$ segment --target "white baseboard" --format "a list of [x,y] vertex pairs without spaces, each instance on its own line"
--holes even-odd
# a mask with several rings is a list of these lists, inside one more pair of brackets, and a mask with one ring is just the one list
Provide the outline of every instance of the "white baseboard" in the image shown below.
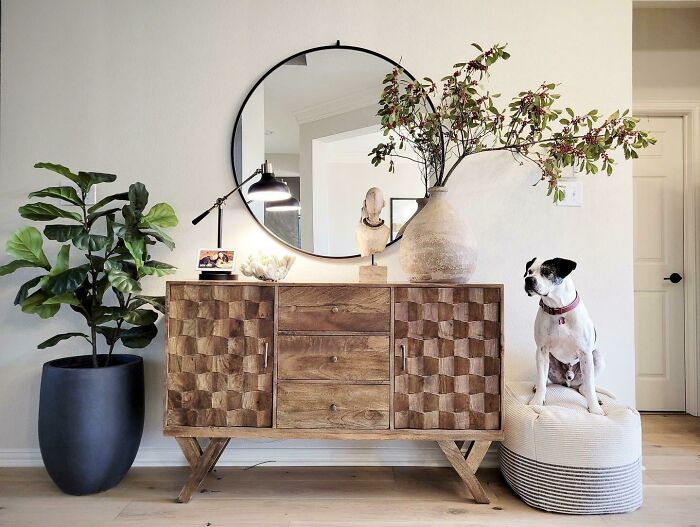
[[[438,447],[388,448],[377,447],[345,446],[331,448],[297,447],[272,448],[254,447],[238,447],[230,446],[223,454],[218,464],[224,466],[249,466],[257,464],[284,466],[448,466],[446,459]],[[142,467],[181,466],[187,464],[179,448],[141,447],[133,466]],[[43,466],[39,449],[0,449],[0,467],[32,467]],[[493,468],[498,467],[496,445],[492,445],[482,464],[483,467]]]

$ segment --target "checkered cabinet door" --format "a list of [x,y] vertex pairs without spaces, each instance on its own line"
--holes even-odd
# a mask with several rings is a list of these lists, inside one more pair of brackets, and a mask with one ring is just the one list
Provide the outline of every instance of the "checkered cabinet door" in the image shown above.
[[492,430],[500,428],[501,344],[501,289],[497,287],[458,286],[454,287],[397,287],[395,291],[394,358],[395,385],[394,402],[395,428]]
[[272,401],[274,333],[274,288],[263,286],[245,286],[173,284],[170,289],[168,330],[166,426],[231,426],[270,427],[272,423]]

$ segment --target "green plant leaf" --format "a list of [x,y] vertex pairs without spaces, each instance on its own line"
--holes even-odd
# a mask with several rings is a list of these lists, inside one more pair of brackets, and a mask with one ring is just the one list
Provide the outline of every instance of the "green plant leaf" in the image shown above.
[[44,289],[55,295],[60,295],[64,293],[72,293],[78,289],[83,283],[86,280],[89,269],[89,265],[85,264],[77,267],[68,269],[56,275],[49,278]]
[[87,177],[90,182],[91,186],[95,184],[104,183],[114,182],[117,178],[117,176],[113,174],[102,173],[96,172],[79,172],[79,176],[83,177]]
[[124,317],[127,312],[127,308],[117,307],[108,307],[100,306],[93,311],[93,321],[97,324],[103,324],[107,322],[118,320]]
[[42,318],[49,318],[55,315],[60,310],[60,304],[53,304],[45,305],[43,302],[51,296],[46,292],[42,290],[39,290],[26,298],[21,304],[21,308],[23,312],[38,315]]
[[124,320],[130,324],[138,326],[141,326],[155,323],[158,317],[157,312],[147,309],[134,309],[129,311],[124,315]]
[[81,199],[78,195],[74,187],[62,186],[50,187],[30,193],[28,197],[50,197],[63,200],[77,206],[81,206],[83,203]]
[[35,221],[50,221],[59,218],[66,218],[81,222],[82,220],[81,216],[77,213],[64,210],[51,204],[42,202],[38,202],[36,203],[32,203],[19,207],[18,211],[23,218],[29,219]]
[[144,238],[139,238],[131,240],[125,240],[124,244],[127,249],[132,257],[136,266],[137,272],[143,265],[143,257],[145,246],[145,242]]
[[62,246],[57,255],[56,262],[49,272],[49,276],[55,276],[67,270],[69,266],[70,249],[70,245],[66,245],[68,244]]
[[48,239],[60,242],[70,241],[84,231],[83,225],[53,224],[44,226],[44,234]]
[[111,346],[114,343],[119,339],[119,336],[125,331],[119,329],[115,327],[103,326],[96,326],[96,330],[99,334],[103,335],[107,344]]
[[38,285],[43,277],[42,276],[38,276],[26,282],[21,286],[16,295],[14,301],[14,305],[19,305],[23,303],[29,294],[29,290]]
[[128,200],[128,192],[119,193],[108,196],[104,198],[95,204],[87,209],[88,213],[92,213],[97,211],[105,205],[113,201],[118,200]]
[[121,340],[124,346],[130,348],[142,348],[147,346],[157,334],[157,327],[153,324],[147,324],[149,325],[131,327],[120,335]]
[[78,248],[82,250],[89,250],[94,252],[102,250],[107,245],[109,240],[107,236],[101,235],[90,234],[84,231],[73,239],[73,244]]
[[138,226],[142,228],[159,227],[166,228],[175,226],[179,223],[173,208],[169,204],[163,203],[158,203],[153,206],[141,219]]
[[142,234],[149,236],[161,242],[165,245],[171,250],[175,248],[175,244],[173,240],[165,233],[157,227],[152,227],[152,230],[146,231],[142,231]]
[[36,263],[25,260],[15,260],[11,262],[0,267],[0,276],[2,276],[13,273],[15,271],[20,268],[35,267],[39,266]]
[[14,258],[31,262],[49,271],[50,266],[47,258],[43,250],[43,239],[40,232],[35,227],[30,226],[17,229],[11,236],[6,243],[6,252]]
[[131,305],[138,307],[145,304],[149,304],[162,314],[166,314],[165,300],[165,296],[158,296],[136,295],[134,300]]
[[84,193],[90,188],[91,184],[90,179],[84,173],[76,174],[72,173],[67,167],[57,164],[43,162],[34,164],[35,168],[47,169],[60,174],[77,184]]
[[87,216],[88,225],[92,225],[96,220],[103,216],[109,215],[114,213],[120,210],[119,208],[113,208],[109,209],[106,209],[102,211],[92,213]]
[[149,275],[161,277],[167,275],[173,274],[176,272],[177,268],[169,264],[162,262],[151,260],[144,263],[141,270],[144,274]]
[[53,337],[48,339],[41,343],[36,347],[39,349],[43,349],[54,346],[60,342],[64,340],[69,339],[75,337],[81,337],[90,342],[89,338],[86,334],[77,332],[73,332],[69,333],[59,334]]
[[141,288],[138,282],[129,276],[126,272],[114,270],[110,270],[107,275],[110,285],[115,289],[124,293],[140,292]]
[[74,293],[64,293],[59,295],[53,296],[45,300],[44,305],[58,304],[80,305],[80,300],[76,297]]
[[137,182],[130,185],[128,193],[130,205],[138,215],[143,212],[148,202],[149,194],[144,184],[139,182]]

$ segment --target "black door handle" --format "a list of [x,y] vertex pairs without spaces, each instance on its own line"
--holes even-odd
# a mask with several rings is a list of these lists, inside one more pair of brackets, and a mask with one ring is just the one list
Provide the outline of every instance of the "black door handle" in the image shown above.
[[679,274],[674,272],[669,276],[664,278],[664,280],[667,280],[674,284],[678,283],[684,278]]

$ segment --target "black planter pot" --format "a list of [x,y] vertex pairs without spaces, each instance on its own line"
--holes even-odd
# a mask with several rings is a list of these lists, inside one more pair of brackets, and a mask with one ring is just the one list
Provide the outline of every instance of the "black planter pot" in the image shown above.
[[[119,483],[132,465],[139,447],[144,425],[144,378],[142,357],[117,353],[110,358],[109,366],[93,368],[91,355],[58,359],[43,364],[41,384],[39,416],[39,442],[44,465],[56,485],[64,492],[75,495],[92,494],[110,489]],[[107,356],[99,355],[99,364],[104,364]]]

